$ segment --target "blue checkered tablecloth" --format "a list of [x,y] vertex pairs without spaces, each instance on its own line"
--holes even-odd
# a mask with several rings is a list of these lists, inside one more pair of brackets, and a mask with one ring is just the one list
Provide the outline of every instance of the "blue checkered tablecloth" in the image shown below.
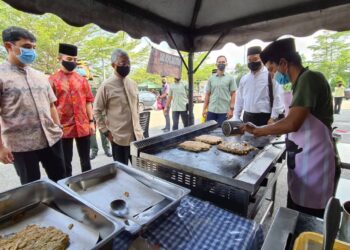
[[[152,223],[140,236],[146,240],[151,245],[160,247],[160,249],[173,250],[213,250],[227,249],[238,250],[256,250],[261,248],[264,239],[262,228],[255,222],[238,216],[227,211],[219,208],[212,204],[190,196],[188,196],[182,199],[181,203],[174,213],[165,218],[161,218]],[[114,238],[113,250],[121,250],[128,249],[129,245],[140,235],[132,235],[126,231]]]

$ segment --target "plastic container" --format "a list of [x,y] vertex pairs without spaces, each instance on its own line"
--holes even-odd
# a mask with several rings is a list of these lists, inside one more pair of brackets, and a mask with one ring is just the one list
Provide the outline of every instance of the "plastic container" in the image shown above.
[[[322,250],[323,236],[321,234],[313,232],[304,232],[299,235],[294,244],[293,250]],[[347,243],[342,241],[336,240],[334,245],[333,250],[350,250],[350,243]]]

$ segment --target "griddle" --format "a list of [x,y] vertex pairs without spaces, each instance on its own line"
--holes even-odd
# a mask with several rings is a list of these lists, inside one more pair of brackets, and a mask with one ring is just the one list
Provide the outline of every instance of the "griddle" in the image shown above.
[[[259,153],[264,147],[270,143],[271,137],[256,138],[248,135],[237,135],[228,137],[224,137],[221,128],[217,128],[204,134],[214,135],[221,137],[226,141],[233,142],[241,142],[245,141],[253,146],[257,147],[257,150],[252,151],[247,154],[242,156],[229,153],[218,150],[216,145],[212,145],[209,151],[199,152],[197,153],[184,150],[179,148],[177,143],[172,144],[167,147],[145,151],[145,152],[161,159],[165,160],[193,168],[208,172],[208,173],[233,178],[239,174]],[[193,138],[189,138],[189,140],[194,140],[194,136]]]
[[[131,143],[132,166],[156,176],[191,189],[191,194],[200,198],[211,201],[220,206],[234,211],[241,215],[249,217],[255,216],[257,210],[260,206],[260,201],[266,197],[268,188],[272,193],[271,201],[274,201],[275,189],[275,183],[281,170],[281,164],[277,164],[285,150],[285,145],[272,145],[285,139],[282,137],[263,137],[257,138],[249,134],[225,137],[221,129],[215,121],[210,121],[205,123],[192,126],[135,142]],[[218,150],[214,144],[209,151],[196,153],[177,148],[178,144],[187,140],[192,140],[197,136],[206,134],[221,136],[225,141],[240,142],[245,141],[249,143],[257,149],[244,156],[235,155]],[[248,207],[252,201],[255,202],[254,208],[251,213],[248,213]],[[265,186],[265,191],[262,191],[260,196],[261,186]]]

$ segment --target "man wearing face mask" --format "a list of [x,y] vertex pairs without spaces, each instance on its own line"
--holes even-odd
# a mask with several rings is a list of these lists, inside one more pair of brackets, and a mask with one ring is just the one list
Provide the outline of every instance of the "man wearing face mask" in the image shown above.
[[170,120],[169,112],[166,111],[166,106],[168,98],[169,92],[170,92],[170,88],[169,84],[168,84],[165,76],[163,76],[162,79],[162,88],[160,96],[158,98],[161,102],[164,116],[165,118],[166,124],[164,128],[162,130],[165,132],[171,131],[170,130],[171,123]]
[[100,88],[98,89],[94,105],[94,115],[99,129],[111,142],[113,159],[127,165],[130,157],[130,142],[143,139],[143,131],[140,124],[139,117],[138,92],[137,84],[128,77],[127,77],[130,71],[130,62],[128,54],[124,51],[120,49],[116,49],[112,54],[111,59],[111,64],[114,70],[114,74],[110,78],[103,82]]
[[63,127],[63,147],[65,159],[65,164],[67,176],[71,176],[72,174],[73,142],[75,139],[80,160],[81,168],[83,172],[90,170],[91,166],[89,152],[90,154],[90,135],[95,134],[95,127],[93,118],[92,105],[94,98],[89,84],[86,79],[73,70],[77,67],[77,57],[78,49],[75,45],[59,43],[59,54],[58,59],[62,67],[55,73],[49,79],[57,98],[56,106],[59,114],[61,123]]
[[216,62],[217,68],[217,72],[210,77],[207,84],[206,88],[206,92],[205,99],[203,107],[202,116],[206,117],[206,121],[215,120],[220,126],[227,119],[232,118],[233,114],[235,99],[235,92],[237,88],[235,81],[233,77],[225,73],[225,69],[227,64],[227,60],[225,56],[219,56]]
[[331,127],[333,120],[332,95],[330,87],[326,79],[322,73],[313,71],[303,67],[300,55],[296,52],[294,39],[289,38],[276,41],[267,46],[260,55],[263,62],[273,63],[277,69],[275,77],[282,83],[292,82],[293,98],[289,112],[287,117],[271,125],[260,127],[253,127],[249,125],[245,125],[242,129],[251,133],[256,136],[275,135],[287,133],[286,143],[288,174],[288,194],[287,207],[322,218],[326,204],[329,199],[334,193],[336,189],[336,184],[340,174],[340,169],[336,163],[336,155],[332,140]]
[[233,119],[238,121],[240,119],[242,111],[244,111],[243,118],[243,122],[250,122],[258,126],[260,126],[275,122],[283,112],[284,110],[282,95],[282,88],[273,79],[266,68],[263,65],[260,58],[261,47],[259,46],[249,47],[247,53],[248,67],[251,71],[243,76],[240,81],[239,87],[237,92],[234,115]]
[[7,61],[0,65],[0,119],[1,125],[0,148],[0,161],[6,164],[13,163],[22,185],[40,179],[40,171],[39,162],[41,162],[50,180],[57,181],[65,177],[64,159],[61,140],[62,132],[58,115],[54,103],[56,99],[49,82],[45,75],[29,66],[35,61],[36,57],[35,47],[36,45],[36,39],[33,34],[23,28],[15,27],[10,27],[2,32],[2,37],[6,50],[8,54]]

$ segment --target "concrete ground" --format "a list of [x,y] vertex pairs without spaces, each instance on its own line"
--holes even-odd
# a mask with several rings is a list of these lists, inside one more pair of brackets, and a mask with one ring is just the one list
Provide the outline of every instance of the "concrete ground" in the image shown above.
[[[8,165],[0,164],[0,192],[14,188],[20,185],[19,179],[12,164]],[[286,203],[287,185],[286,177],[288,169],[284,168],[278,180],[276,204],[275,213],[279,207],[284,207]],[[334,125],[338,127],[338,129],[350,131],[350,101],[344,101],[341,113],[342,114],[334,116],[335,120]],[[150,132],[150,136],[154,136],[162,133],[161,129],[164,127],[165,122],[162,111],[151,111]],[[99,152],[98,156],[91,162],[94,169],[112,162],[112,159],[105,156],[101,146],[101,142],[98,134]],[[76,149],[74,149],[73,164],[73,175],[81,172],[78,155]],[[202,104],[195,104],[194,109],[195,122],[199,123],[201,118]],[[263,226],[265,230],[269,227],[273,217],[267,217],[267,218]],[[343,135],[341,141],[345,143],[350,143],[350,134],[346,135]],[[342,177],[350,179],[350,170],[342,170]],[[266,207],[265,205],[261,210],[255,221],[259,221]],[[45,172],[42,170],[42,176],[46,176]],[[180,120],[180,129],[182,126]]]

